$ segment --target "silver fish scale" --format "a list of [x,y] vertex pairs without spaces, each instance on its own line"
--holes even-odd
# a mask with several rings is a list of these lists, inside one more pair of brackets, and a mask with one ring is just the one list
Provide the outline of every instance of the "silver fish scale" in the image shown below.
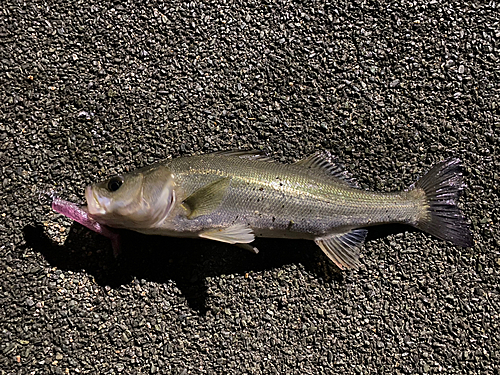
[[352,188],[347,183],[332,176],[319,169],[308,169],[296,164],[285,165],[261,160],[252,160],[232,155],[205,155],[186,158],[175,158],[167,164],[173,174],[177,187],[177,192],[181,200],[203,187],[222,178],[231,178],[231,183],[219,206],[214,212],[190,220],[181,215],[166,225],[175,230],[196,231],[242,223],[251,227],[257,236],[314,238],[328,233],[341,232],[351,228],[394,222],[415,224],[425,205],[425,200],[421,195],[414,192],[386,193],[376,193]]

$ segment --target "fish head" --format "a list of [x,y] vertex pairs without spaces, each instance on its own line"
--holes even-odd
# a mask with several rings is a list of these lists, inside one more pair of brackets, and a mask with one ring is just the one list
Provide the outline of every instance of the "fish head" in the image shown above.
[[157,164],[126,174],[115,176],[107,180],[87,187],[85,192],[88,213],[96,221],[111,227],[131,229],[152,228],[161,223],[171,211],[175,203],[174,179],[170,170],[163,165]]

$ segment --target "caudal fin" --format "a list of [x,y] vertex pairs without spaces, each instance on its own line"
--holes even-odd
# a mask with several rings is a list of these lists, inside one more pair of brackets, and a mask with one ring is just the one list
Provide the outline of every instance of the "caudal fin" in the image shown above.
[[472,236],[469,227],[457,205],[458,198],[461,191],[464,187],[459,159],[449,159],[436,165],[424,176],[415,184],[415,189],[421,188],[425,193],[427,200],[427,214],[422,216],[416,227],[441,239],[449,241],[458,246],[465,247],[471,247],[473,244]]

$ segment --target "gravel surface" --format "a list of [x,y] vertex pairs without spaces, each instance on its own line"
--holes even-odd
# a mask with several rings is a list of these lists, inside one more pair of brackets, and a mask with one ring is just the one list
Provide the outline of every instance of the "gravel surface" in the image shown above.
[[[364,1],[249,1],[244,4],[231,0],[181,2],[23,1],[3,0],[0,13],[0,374],[314,374],[323,373],[346,374],[499,374],[500,360],[500,196],[500,103],[499,2],[435,1],[418,2]],[[311,241],[258,240],[258,256],[232,246],[206,241],[174,239],[127,233],[123,256],[115,261],[108,241],[53,212],[40,192],[52,189],[64,198],[83,203],[84,186],[118,172],[130,170],[165,158],[236,148],[262,150],[281,162],[294,162],[318,150],[328,149],[338,156],[363,188],[381,191],[404,189],[439,160],[456,155],[462,159],[467,186],[460,202],[473,230],[475,247],[462,249],[408,228],[395,226],[372,228],[364,250],[361,271],[340,273]]]

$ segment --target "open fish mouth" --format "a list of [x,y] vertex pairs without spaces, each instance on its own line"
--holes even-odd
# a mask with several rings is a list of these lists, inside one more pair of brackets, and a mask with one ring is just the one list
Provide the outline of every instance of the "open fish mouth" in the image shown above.
[[109,208],[110,200],[107,198],[100,197],[102,198],[97,197],[96,193],[91,186],[87,186],[85,191],[85,195],[87,203],[88,211],[90,215],[103,215],[107,213]]

